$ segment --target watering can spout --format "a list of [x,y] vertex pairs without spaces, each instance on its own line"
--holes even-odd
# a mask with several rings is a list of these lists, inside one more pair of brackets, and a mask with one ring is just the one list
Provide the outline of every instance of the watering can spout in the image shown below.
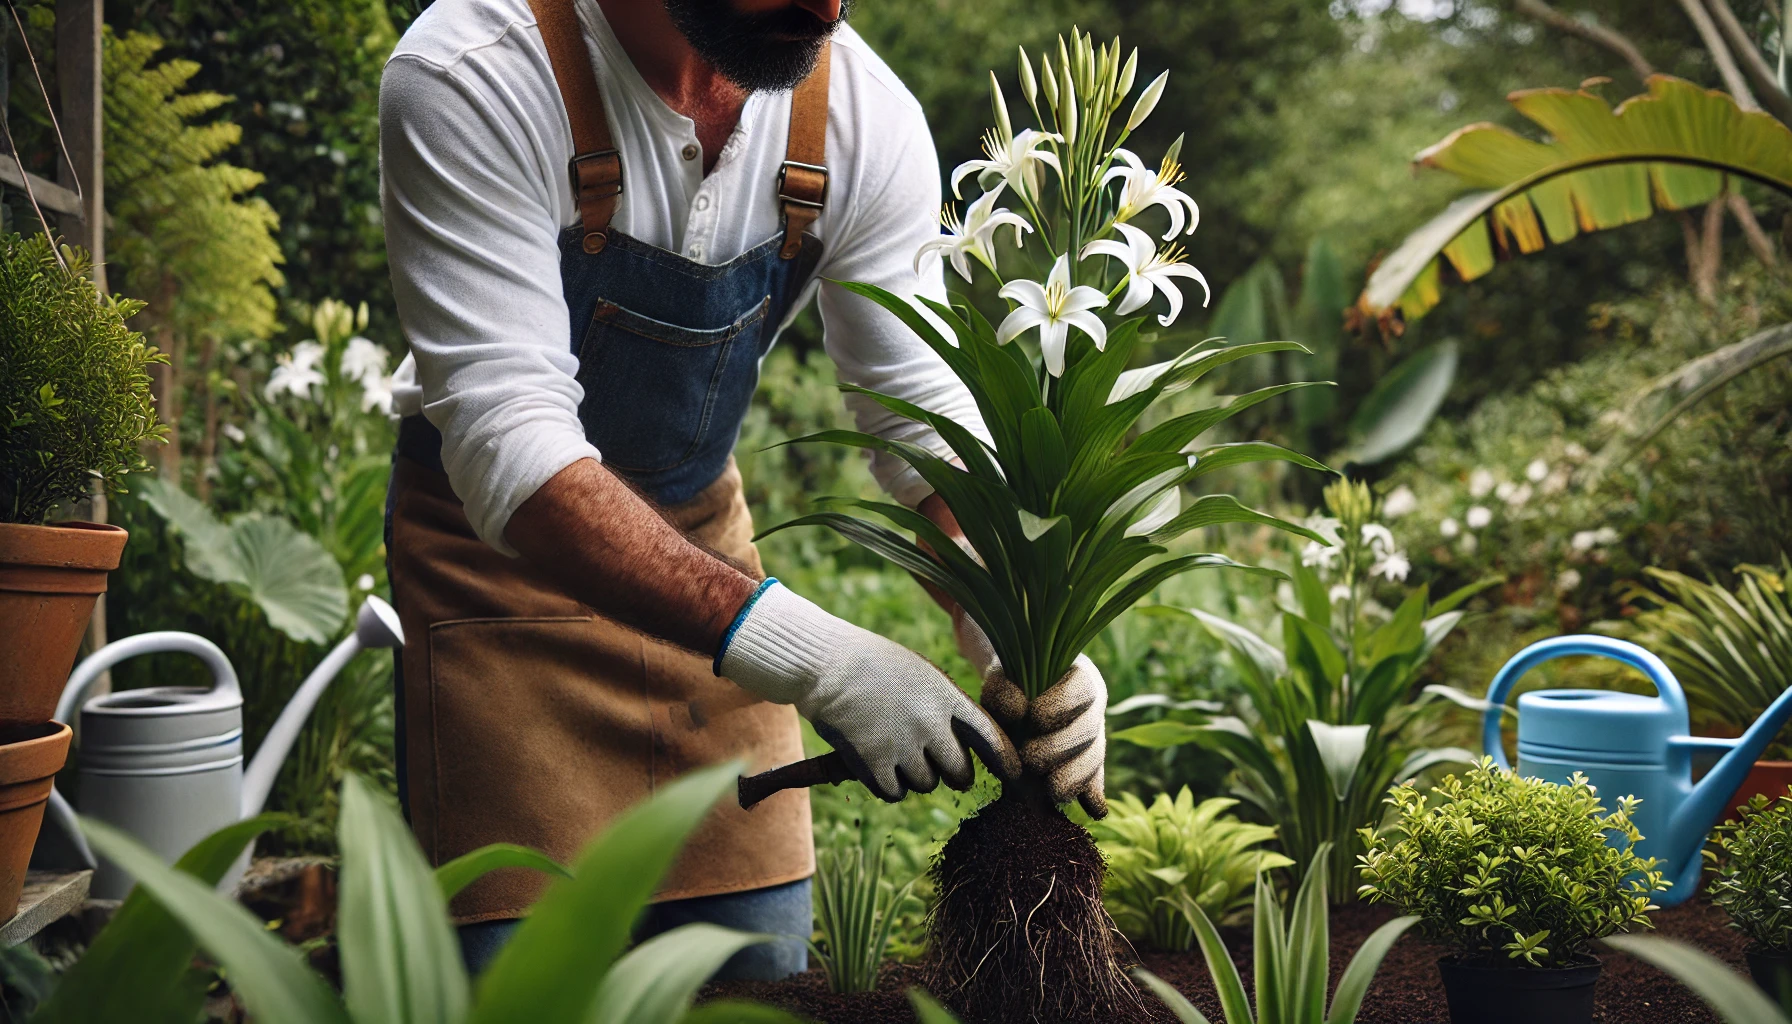
[[359,611],[355,631],[339,643],[323,661],[307,676],[264,738],[255,756],[246,767],[243,779],[241,817],[245,819],[259,814],[265,805],[284,760],[300,734],[311,711],[335,677],[357,653],[365,649],[403,647],[404,637],[397,613],[388,603],[376,596],[369,596]]
[[1700,842],[1690,849],[1687,856],[1698,857],[1704,834],[1731,809],[1728,803],[1768,744],[1774,739],[1792,716],[1792,688],[1788,688],[1766,710],[1694,788],[1675,813],[1670,824],[1670,833],[1676,836],[1697,836]]

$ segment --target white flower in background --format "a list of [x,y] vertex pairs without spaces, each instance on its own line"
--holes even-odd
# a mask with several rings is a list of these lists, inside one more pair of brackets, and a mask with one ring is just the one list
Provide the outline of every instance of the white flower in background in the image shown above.
[[1494,488],[1494,496],[1500,500],[1507,500],[1513,492],[1517,489],[1517,485],[1509,481],[1502,481]]
[[1328,592],[1328,596],[1330,600],[1334,604],[1348,600],[1350,596],[1350,588],[1349,584],[1339,583],[1333,585]]
[[1123,183],[1115,215],[1116,223],[1126,223],[1153,206],[1163,206],[1170,216],[1170,229],[1162,237],[1167,241],[1179,233],[1191,234],[1198,228],[1199,207],[1188,195],[1175,187],[1184,177],[1178,162],[1166,156],[1156,171],[1147,168],[1138,156],[1120,147],[1114,155],[1126,165],[1110,168],[1103,176],[1101,184],[1105,187],[1112,179],[1119,178]]
[[997,343],[1003,344],[1036,327],[1040,329],[1040,344],[1048,372],[1053,376],[1062,376],[1069,329],[1074,327],[1088,335],[1099,350],[1105,348],[1108,328],[1091,310],[1108,305],[1106,296],[1096,288],[1085,286],[1071,287],[1068,253],[1056,259],[1044,285],[1030,280],[1011,280],[998,294],[1019,304],[1001,323],[997,332]]
[[1479,530],[1490,524],[1492,519],[1492,511],[1483,506],[1477,505],[1469,508],[1464,516],[1466,526],[1471,530]]
[[[1062,135],[1026,129],[1004,141],[994,130],[985,133],[982,144],[987,159],[965,161],[952,171],[951,182],[954,195],[961,198],[960,183],[966,175],[976,172],[982,181],[987,176],[1000,178],[1002,185],[1010,186],[1025,196],[1036,196],[1038,192],[1040,166],[1047,165],[1062,172],[1056,153],[1041,148],[1049,142],[1063,143]],[[1000,184],[993,191],[1000,192]]]
[[1373,553],[1380,556],[1395,549],[1395,542],[1390,530],[1384,525],[1373,523],[1362,525],[1361,532],[1361,540],[1368,545]]
[[1615,543],[1620,539],[1620,535],[1616,529],[1608,526],[1598,528],[1595,532],[1595,540],[1599,545],[1604,546],[1610,545]]
[[1465,533],[1459,542],[1459,547],[1463,554],[1472,556],[1476,551],[1478,547],[1478,541],[1476,537],[1473,533]]
[[374,587],[376,582],[373,576],[367,573],[363,573],[356,581],[356,588],[361,591],[371,591]]
[[1309,529],[1319,534],[1329,546],[1336,548],[1342,545],[1341,533],[1342,523],[1338,519],[1320,514],[1315,514],[1308,517],[1303,524]]
[[1455,518],[1447,517],[1439,523],[1439,531],[1442,537],[1448,539],[1456,537],[1460,532],[1460,526]]
[[1085,246],[1082,256],[1105,255],[1118,260],[1126,267],[1128,278],[1127,289],[1116,311],[1119,315],[1126,315],[1146,305],[1155,293],[1162,293],[1169,304],[1169,313],[1158,317],[1160,325],[1169,327],[1180,313],[1183,301],[1181,292],[1171,279],[1179,276],[1195,281],[1204,289],[1203,307],[1207,306],[1211,298],[1210,288],[1200,271],[1183,261],[1185,254],[1178,245],[1159,252],[1151,238],[1142,230],[1123,223],[1115,226],[1125,239],[1124,243],[1108,239],[1097,240]]
[[1404,581],[1411,569],[1410,561],[1401,551],[1390,551],[1371,565],[1371,575],[1378,575],[1395,582]]
[[384,348],[367,338],[357,336],[350,339],[341,357],[340,368],[343,376],[351,380],[364,381],[384,375],[389,355]]
[[1555,588],[1560,593],[1568,593],[1580,587],[1583,577],[1577,569],[1569,568],[1560,574],[1555,581]]
[[1571,479],[1568,468],[1564,466],[1554,469],[1539,488],[1544,495],[1551,495],[1559,493],[1566,489]]
[[361,406],[364,413],[376,410],[387,416],[392,415],[394,398],[393,389],[393,378],[389,376],[375,376],[364,380]]
[[227,423],[221,428],[221,432],[234,443],[241,444],[246,441],[246,433],[241,427],[234,423]]
[[967,282],[972,280],[966,255],[974,256],[992,271],[996,271],[996,258],[992,243],[995,232],[1003,226],[1012,226],[1016,248],[1022,244],[1021,232],[1032,232],[1032,226],[1021,216],[1009,210],[994,208],[999,192],[986,192],[970,205],[962,222],[949,203],[942,208],[940,220],[945,232],[938,238],[922,245],[916,254],[914,268],[918,276],[927,255],[942,252],[956,273]]
[[1572,535],[1570,542],[1571,549],[1577,552],[1586,552],[1596,545],[1596,532],[1589,530],[1581,530]]
[[1418,507],[1418,500],[1415,493],[1407,485],[1401,485],[1389,494],[1384,501],[1383,508],[1383,515],[1390,519],[1402,517],[1416,511]]
[[1588,452],[1586,448],[1577,442],[1570,441],[1564,446],[1564,453],[1567,458],[1578,461],[1584,459],[1588,456]]
[[1548,476],[1550,469],[1549,464],[1540,457],[1530,462],[1526,469],[1526,478],[1533,483],[1541,482]]
[[1469,479],[1469,487],[1470,497],[1478,499],[1485,496],[1495,488],[1495,477],[1489,469],[1479,467],[1471,472]]
[[1325,545],[1315,541],[1310,541],[1303,548],[1301,552],[1301,561],[1303,566],[1325,570],[1330,570],[1341,552],[1338,547]]
[[1529,483],[1515,487],[1505,495],[1506,502],[1514,508],[1520,507],[1527,503],[1533,496],[1533,490]]
[[315,367],[325,353],[323,347],[314,341],[305,341],[295,346],[290,352],[282,354],[276,358],[276,364],[265,388],[264,395],[270,401],[276,399],[280,393],[287,392],[298,398],[310,398],[312,388],[326,383],[325,375]]

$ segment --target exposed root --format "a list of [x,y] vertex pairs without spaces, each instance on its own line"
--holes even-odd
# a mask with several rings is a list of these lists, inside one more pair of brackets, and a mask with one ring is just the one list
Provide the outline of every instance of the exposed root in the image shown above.
[[930,915],[926,986],[971,1024],[1115,1024],[1156,1019],[1120,966],[1116,929],[1100,900],[1105,865],[1087,832],[1051,807],[1011,791],[963,823],[932,866],[939,897]]

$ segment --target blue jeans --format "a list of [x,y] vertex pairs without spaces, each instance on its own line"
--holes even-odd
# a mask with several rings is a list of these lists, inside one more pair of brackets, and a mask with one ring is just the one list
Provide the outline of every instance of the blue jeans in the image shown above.
[[[774,941],[748,947],[735,954],[714,976],[712,980],[752,980],[775,981],[807,969],[807,941],[812,931],[811,880],[806,879],[781,885],[724,894],[649,904],[633,931],[636,943],[690,923],[709,923],[739,930],[781,936]],[[476,976],[488,966],[522,922],[515,920],[497,920],[459,926],[458,932],[464,962],[470,975]]]

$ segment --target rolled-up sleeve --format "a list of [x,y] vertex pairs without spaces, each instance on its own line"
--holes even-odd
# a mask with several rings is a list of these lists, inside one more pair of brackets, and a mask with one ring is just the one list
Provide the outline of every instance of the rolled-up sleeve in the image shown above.
[[[947,297],[939,259],[930,259],[916,275],[913,258],[921,245],[938,235],[941,194],[937,156],[922,112],[908,100],[900,117],[885,118],[878,131],[859,136],[867,151],[858,158],[859,180],[847,183],[854,201],[830,234],[845,241],[827,254],[818,302],[824,326],[826,348],[842,381],[895,397],[952,419],[987,441],[988,433],[972,396],[941,358],[893,314],[838,284],[843,281],[871,283],[903,297],[919,295],[942,302]],[[933,429],[893,413],[863,395],[850,394],[845,398],[860,430],[886,438],[912,442],[949,457],[951,449]],[[894,456],[874,454],[871,470],[882,487],[896,500],[914,507],[933,490],[914,469]]]
[[398,56],[385,68],[380,95],[382,205],[395,298],[423,397],[423,414],[443,435],[443,465],[477,535],[501,552],[515,556],[503,535],[513,511],[551,477],[581,458],[598,458],[577,417],[583,391],[576,381],[577,361],[570,351],[568,314],[562,293],[554,204],[544,189],[563,180],[563,169],[544,169],[541,139],[488,94],[498,84],[465,82],[422,57]]

